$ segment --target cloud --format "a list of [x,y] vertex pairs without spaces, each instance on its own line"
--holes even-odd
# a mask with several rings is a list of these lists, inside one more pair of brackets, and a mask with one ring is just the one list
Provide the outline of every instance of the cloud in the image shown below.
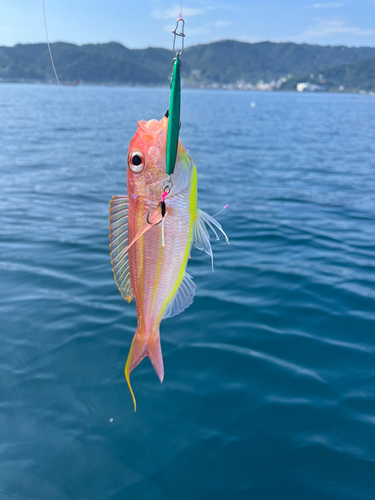
[[189,31],[189,35],[194,36],[199,35],[203,35],[210,34],[211,32],[209,29],[203,26],[202,27],[198,27],[190,29]]
[[[239,36],[237,39],[242,42],[249,43],[255,43],[268,42],[271,40],[268,38],[264,38],[256,36],[251,37],[249,36]],[[282,40],[283,43],[286,40]]]
[[214,27],[219,28],[228,26],[233,23],[230,22],[232,21],[220,21],[221,20],[211,23]]
[[229,21],[224,21],[218,20],[218,21],[207,23],[200,27],[193,28],[192,30],[189,30],[189,36],[190,34],[194,35],[209,34],[213,33],[212,27],[213,28],[223,28],[228,26],[233,23]]
[[[228,26],[232,24],[230,21],[223,21],[220,20],[212,22],[206,23],[201,26],[196,27],[192,28],[189,28],[189,36],[203,35],[210,34],[214,32],[212,28],[223,28]],[[167,25],[163,27],[163,30],[167,32],[171,32],[174,28],[175,27],[171,25]]]
[[319,37],[325,37],[333,35],[342,34],[350,34],[356,36],[370,36],[375,35],[375,30],[365,30],[359,27],[349,26],[345,25],[345,21],[341,19],[331,20],[327,20],[319,19],[318,25],[314,27],[310,27],[298,38],[304,37],[308,37],[312,38]]
[[[177,19],[179,17],[181,9],[181,5],[177,4],[173,4],[172,8],[164,10],[154,10],[151,14],[152,17],[159,20],[173,19]],[[195,8],[183,7],[183,17],[191,17],[203,15],[209,10],[213,10],[213,7]]]
[[343,5],[340,3],[334,2],[331,2],[327,3],[316,3],[312,5],[306,6],[304,6],[304,9],[312,9],[331,8],[339,8]]

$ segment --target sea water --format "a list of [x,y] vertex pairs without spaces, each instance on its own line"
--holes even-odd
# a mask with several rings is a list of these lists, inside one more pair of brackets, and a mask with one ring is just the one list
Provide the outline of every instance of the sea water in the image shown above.
[[192,307],[161,324],[161,337],[166,379],[160,384],[148,359],[144,360],[131,375],[138,406],[135,414],[123,371],[136,323],[135,305],[124,302],[113,279],[108,246],[108,204],[112,196],[126,191],[127,149],[139,119],[162,118],[168,106],[169,89],[78,87],[63,90],[84,139],[118,187],[106,179],[75,128],[56,85],[1,84],[0,93],[0,499],[55,500],[226,500],[231,498],[261,500],[373,500],[375,494],[375,98],[369,96],[193,90],[183,90],[181,139],[198,165],[199,207],[212,215],[229,205],[217,218],[229,236],[231,245],[212,239],[215,273],[207,255],[193,248],[188,268],[198,288]]

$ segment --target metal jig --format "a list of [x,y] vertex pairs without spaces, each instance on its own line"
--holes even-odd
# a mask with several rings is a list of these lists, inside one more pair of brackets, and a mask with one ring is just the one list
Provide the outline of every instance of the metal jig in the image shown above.
[[[165,115],[168,119],[167,137],[166,144],[166,171],[168,178],[163,183],[163,191],[161,203],[162,218],[161,222],[162,244],[164,248],[164,217],[166,212],[165,199],[172,189],[173,183],[171,177],[174,171],[177,155],[179,138],[180,122],[181,88],[181,76],[180,78],[181,63],[179,57],[184,53],[184,41],[185,35],[184,31],[185,23],[181,15],[177,20],[175,29],[171,32],[174,34],[173,45],[173,49],[174,57],[172,61],[173,68],[170,87],[171,91],[169,108]],[[181,37],[181,46],[180,50],[176,50],[176,37]]]
[[[170,89],[171,89],[169,110],[168,113],[168,124],[166,148],[166,172],[169,176],[173,174],[177,155],[178,143],[179,139],[180,119],[181,89],[181,81],[180,72],[181,66],[180,57],[184,50],[184,42],[185,34],[184,32],[185,22],[181,16],[177,20],[175,29],[171,32],[174,34],[173,45],[173,52],[175,56],[172,62],[173,68],[172,72]],[[181,50],[176,50],[176,38],[177,36],[181,37]]]

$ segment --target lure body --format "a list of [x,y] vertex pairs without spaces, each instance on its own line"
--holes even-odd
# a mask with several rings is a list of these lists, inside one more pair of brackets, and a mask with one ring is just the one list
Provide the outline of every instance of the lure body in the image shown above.
[[178,57],[174,60],[171,84],[171,90],[169,110],[169,114],[166,151],[166,172],[169,176],[173,174],[174,170],[178,147],[179,138],[180,118],[181,85],[180,80],[180,62]]
[[184,146],[179,142],[172,189],[165,199],[166,210],[164,219],[159,214],[161,197],[163,193],[163,182],[166,178],[165,154],[168,120],[165,116],[160,122],[156,120],[138,122],[138,129],[129,146],[127,177],[128,196],[116,196],[112,198],[110,207],[111,253],[115,279],[121,293],[128,302],[135,297],[138,323],[125,367],[125,375],[135,404],[135,400],[129,378],[130,374],[143,358],[148,355],[161,382],[164,376],[164,369],[160,341],[159,327],[162,320],[180,313],[192,303],[196,287],[192,279],[186,272],[186,268],[192,244],[213,256],[205,223],[222,231],[220,225],[197,207],[197,170]]

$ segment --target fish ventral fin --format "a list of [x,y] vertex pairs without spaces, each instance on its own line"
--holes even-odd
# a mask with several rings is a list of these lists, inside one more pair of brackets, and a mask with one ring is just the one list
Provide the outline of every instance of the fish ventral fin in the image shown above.
[[195,294],[196,286],[191,277],[187,272],[185,275],[176,293],[166,307],[163,315],[163,319],[169,318],[179,314],[192,304]]
[[129,266],[127,246],[128,246],[128,197],[123,195],[118,195],[111,198],[109,210],[110,214],[109,219],[110,223],[109,227],[110,231],[109,237],[110,239],[111,259],[114,277],[119,290],[126,301],[130,302],[133,297],[133,293],[131,287]]
[[219,237],[215,229],[216,228],[223,234],[226,241],[230,245],[229,240],[221,225],[212,217],[203,211],[197,208],[196,214],[196,218],[193,225],[193,233],[192,237],[194,246],[208,254],[211,258],[212,266],[212,270],[214,270],[213,263],[213,254],[211,245],[210,240],[210,236],[208,232],[207,226],[212,230],[215,235],[216,239],[219,240]]

